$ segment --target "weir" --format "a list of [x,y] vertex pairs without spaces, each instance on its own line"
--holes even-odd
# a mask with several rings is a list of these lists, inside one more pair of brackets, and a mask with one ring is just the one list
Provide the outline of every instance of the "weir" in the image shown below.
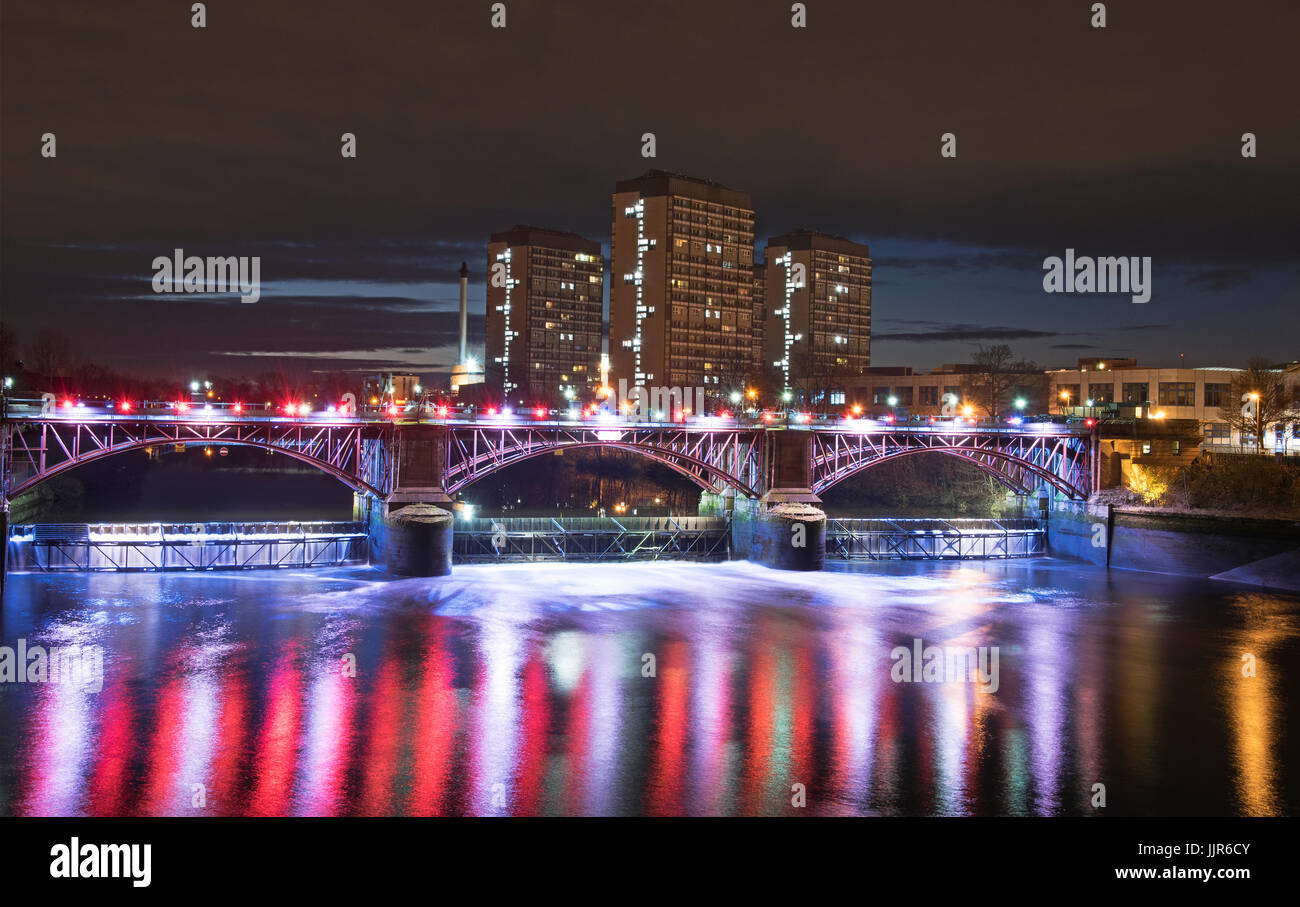
[[37,572],[90,571],[154,571],[346,566],[369,563],[365,525],[351,522],[258,522],[254,523],[184,523],[54,524],[16,525],[8,529],[5,554],[8,570]]
[[[393,570],[394,558],[449,558],[453,564],[505,563],[538,561],[617,562],[664,560],[710,562],[749,558],[751,544],[736,545],[736,524],[728,516],[667,516],[659,517],[516,517],[460,519],[448,527],[437,544],[406,528],[402,543],[408,550],[377,559],[371,555],[376,532],[362,521],[336,522],[26,524],[11,527],[6,537],[7,569],[17,572],[179,571],[329,567],[375,564]],[[1037,556],[1046,553],[1046,526],[1038,519],[895,519],[826,518],[824,557],[831,560],[995,559]],[[378,534],[394,545],[392,531]],[[403,523],[397,510],[389,522]]]

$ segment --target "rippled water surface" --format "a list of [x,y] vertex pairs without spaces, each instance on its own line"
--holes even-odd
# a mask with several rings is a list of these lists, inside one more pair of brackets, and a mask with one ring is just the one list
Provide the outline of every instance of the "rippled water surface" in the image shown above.
[[[1104,784],[1108,814],[1271,814],[1300,812],[1296,759],[1300,757],[1300,598],[1200,580],[1116,572],[1045,559],[1036,561],[873,564],[809,574],[779,573],[748,564],[527,565],[458,567],[452,578],[390,580],[370,569],[222,573],[11,575],[4,594],[0,646],[95,645],[104,651],[102,689],[93,693],[66,683],[0,683],[0,814],[1092,814],[1093,785]],[[922,646],[997,647],[997,681],[895,682],[892,652]],[[1256,677],[1242,676],[1243,656],[1253,657]]]

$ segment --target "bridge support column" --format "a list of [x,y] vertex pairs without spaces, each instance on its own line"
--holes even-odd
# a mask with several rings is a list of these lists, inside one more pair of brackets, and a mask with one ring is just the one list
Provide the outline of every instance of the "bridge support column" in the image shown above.
[[805,431],[778,430],[765,433],[765,477],[767,490],[752,510],[748,560],[778,569],[809,571],[822,569],[825,560],[826,514],[817,506],[821,501],[811,488],[811,434]]
[[454,518],[451,512],[430,504],[413,503],[394,507],[378,498],[366,497],[361,500],[361,512],[367,527],[371,563],[397,575],[406,576],[443,576],[452,573]]
[[452,572],[453,513],[436,505],[451,503],[444,486],[444,472],[450,435],[448,428],[440,425],[398,425],[392,459],[394,474],[393,490],[386,500],[358,496],[353,508],[365,508],[372,562],[395,574],[407,576],[444,576]]
[[394,489],[388,498],[388,503],[421,503],[426,504],[449,503],[451,498],[444,489],[444,474],[448,446],[451,442],[449,428],[441,425],[398,425],[393,452]]

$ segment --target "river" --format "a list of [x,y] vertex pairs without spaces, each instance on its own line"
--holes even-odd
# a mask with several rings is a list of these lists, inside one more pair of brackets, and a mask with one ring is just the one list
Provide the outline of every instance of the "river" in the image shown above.
[[[1300,812],[1300,721],[1289,706],[1300,701],[1300,597],[1201,580],[1113,571],[1043,557],[1033,560],[840,564],[818,574],[781,573],[746,563],[537,564],[460,566],[449,579],[390,579],[372,568],[248,572],[11,575],[4,593],[0,647],[99,647],[103,672],[95,683],[0,682],[0,815],[778,814],[1264,815]],[[986,673],[927,675],[902,664],[918,646],[976,650]]]

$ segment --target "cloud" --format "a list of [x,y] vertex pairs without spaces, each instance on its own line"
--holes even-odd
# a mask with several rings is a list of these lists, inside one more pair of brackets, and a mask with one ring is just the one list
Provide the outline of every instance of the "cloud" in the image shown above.
[[885,257],[873,258],[873,268],[884,268],[890,270],[919,271],[931,271],[947,273],[981,273],[996,269],[1027,270],[1042,270],[1042,257],[1022,250],[1001,250],[914,257]]
[[1251,269],[1240,267],[1220,267],[1202,270],[1189,276],[1186,281],[1187,285],[1204,289],[1214,292],[1222,292],[1248,283],[1254,278]]
[[916,320],[893,320],[893,323],[930,326],[928,330],[889,332],[873,332],[873,340],[885,340],[897,342],[932,342],[955,341],[1011,340],[1029,339],[1062,336],[1061,332],[997,326],[968,324],[950,324],[932,321]]

